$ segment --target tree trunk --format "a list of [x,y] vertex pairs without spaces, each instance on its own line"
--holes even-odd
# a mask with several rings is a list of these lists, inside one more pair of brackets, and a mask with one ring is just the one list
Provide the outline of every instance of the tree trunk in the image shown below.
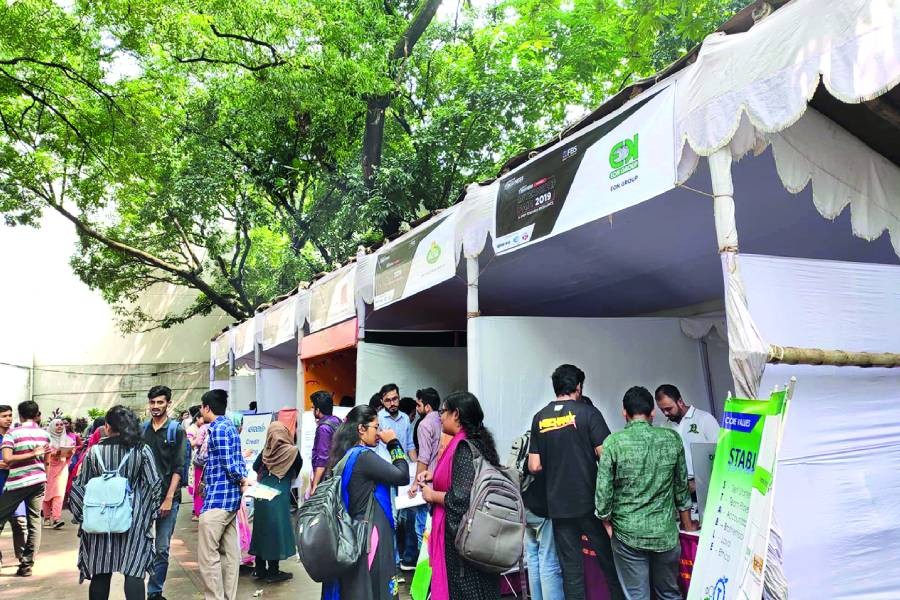
[[[375,174],[381,163],[383,145],[385,118],[385,112],[391,101],[393,95],[370,96],[367,100],[367,115],[362,150],[362,169],[366,187],[371,190],[374,186]],[[391,77],[393,77],[399,67],[408,56],[433,19],[442,0],[423,0],[403,34],[394,46],[390,58]]]

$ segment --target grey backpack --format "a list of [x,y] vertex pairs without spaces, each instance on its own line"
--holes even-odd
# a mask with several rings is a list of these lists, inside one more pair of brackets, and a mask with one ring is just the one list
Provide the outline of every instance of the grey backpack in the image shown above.
[[309,576],[316,582],[326,582],[335,580],[352,568],[368,550],[370,525],[372,521],[374,502],[370,496],[365,520],[355,520],[348,514],[341,497],[342,472],[347,459],[346,455],[333,469],[333,475],[320,484],[312,495],[299,509],[296,536],[299,558]]
[[522,561],[524,547],[525,511],[517,476],[508,469],[495,467],[486,460],[474,444],[465,440],[472,451],[475,469],[475,476],[471,490],[469,507],[463,518],[455,540],[455,546],[460,555],[473,564],[480,570],[493,573],[505,572]]

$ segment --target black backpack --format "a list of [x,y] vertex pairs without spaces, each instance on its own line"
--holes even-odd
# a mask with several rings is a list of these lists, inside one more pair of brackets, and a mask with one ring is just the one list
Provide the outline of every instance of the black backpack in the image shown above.
[[341,495],[342,472],[347,459],[347,455],[333,468],[333,475],[320,484],[312,495],[299,509],[296,537],[300,560],[310,577],[317,582],[333,581],[343,575],[357,563],[362,555],[368,553],[369,533],[373,515],[374,497],[370,497],[364,521],[354,520],[344,506]]

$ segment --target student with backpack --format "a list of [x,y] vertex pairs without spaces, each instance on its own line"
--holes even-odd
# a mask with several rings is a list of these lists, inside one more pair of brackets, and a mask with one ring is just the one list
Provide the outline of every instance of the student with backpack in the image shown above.
[[[476,525],[465,529],[463,525],[470,516],[472,490],[478,478],[477,463],[481,464],[485,461],[496,469],[501,466],[492,435],[483,425],[484,414],[477,397],[467,392],[455,392],[446,397],[439,411],[443,432],[453,437],[439,460],[433,474],[427,471],[419,475],[424,499],[433,505],[432,527],[428,550],[432,569],[431,600],[486,600],[499,598],[500,584],[499,569],[486,570],[463,557],[459,549],[461,528],[478,533]],[[521,557],[524,523],[524,514],[517,486],[508,480],[518,499],[518,510],[521,514],[521,528],[517,531],[518,545],[517,558]]]
[[147,600],[166,600],[162,594],[168,570],[170,544],[174,530],[181,501],[181,488],[188,479],[188,469],[190,465],[190,449],[187,443],[186,433],[179,422],[168,417],[171,401],[171,390],[166,386],[154,386],[147,394],[151,419],[143,423],[142,430],[143,439],[152,452],[157,470],[162,482],[163,497],[156,522],[155,541],[155,556],[147,587]]
[[90,579],[89,600],[105,600],[109,598],[112,573],[122,573],[125,577],[124,590],[126,600],[142,600],[145,594],[144,577],[151,569],[154,552],[153,527],[160,504],[161,482],[151,449],[144,444],[138,419],[130,409],[117,404],[106,413],[105,437],[87,452],[71,492],[70,507],[75,521],[80,523],[78,562],[80,581]]
[[[335,433],[327,471],[340,478],[340,491],[344,507],[351,518],[357,521],[370,521],[363,531],[365,540],[359,560],[336,580],[323,584],[322,600],[396,600],[399,596],[398,583],[395,576],[394,522],[389,487],[407,485],[409,481],[409,469],[405,453],[393,430],[379,430],[378,414],[369,406],[357,406],[351,410],[345,421]],[[380,441],[386,444],[391,459],[388,463],[373,451]],[[319,494],[314,495],[309,502],[314,504],[322,492],[328,492],[327,486],[322,484]],[[303,536],[301,531],[301,559],[304,559]]]
[[527,574],[532,600],[564,600],[563,585],[560,563],[557,555],[552,522],[548,516],[546,484],[543,472],[533,474],[528,471],[528,455],[530,447],[531,434],[530,429],[513,442],[508,464],[518,475],[524,504],[526,509],[525,550],[527,557]]

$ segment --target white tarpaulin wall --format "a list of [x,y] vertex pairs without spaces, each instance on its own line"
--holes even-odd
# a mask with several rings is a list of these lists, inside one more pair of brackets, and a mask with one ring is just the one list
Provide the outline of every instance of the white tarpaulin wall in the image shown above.
[[357,404],[366,404],[370,396],[379,390],[385,383],[396,383],[400,389],[401,396],[414,397],[417,389],[432,387],[436,389],[442,397],[453,391],[466,390],[466,347],[412,347],[360,342],[357,347]]
[[[632,386],[641,385],[653,392],[658,385],[665,383],[675,384],[689,404],[708,411],[710,406],[698,341],[684,335],[678,318],[630,318],[608,319],[508,317],[481,317],[469,321],[469,388],[480,400],[485,412],[487,425],[493,433],[501,456],[505,456],[513,440],[528,428],[535,413],[554,398],[551,380],[552,371],[562,363],[572,363],[586,373],[585,393],[601,412],[612,430],[620,430],[624,425],[621,402],[625,391]],[[666,418],[657,414],[657,423]]]
[[269,412],[276,413],[283,408],[297,408],[298,373],[296,369],[261,368],[257,371],[256,386],[256,398],[258,403],[257,412]]
[[[793,374],[798,379],[787,420],[776,479],[776,515],[783,530],[784,562],[791,600],[848,599],[886,600],[900,598],[900,567],[895,560],[900,554],[900,395],[900,369],[775,365],[766,366],[759,392],[767,393],[777,384],[783,386]],[[855,351],[897,351],[900,340],[900,266],[765,257],[743,255],[741,261],[751,315],[766,340],[774,344]]]

